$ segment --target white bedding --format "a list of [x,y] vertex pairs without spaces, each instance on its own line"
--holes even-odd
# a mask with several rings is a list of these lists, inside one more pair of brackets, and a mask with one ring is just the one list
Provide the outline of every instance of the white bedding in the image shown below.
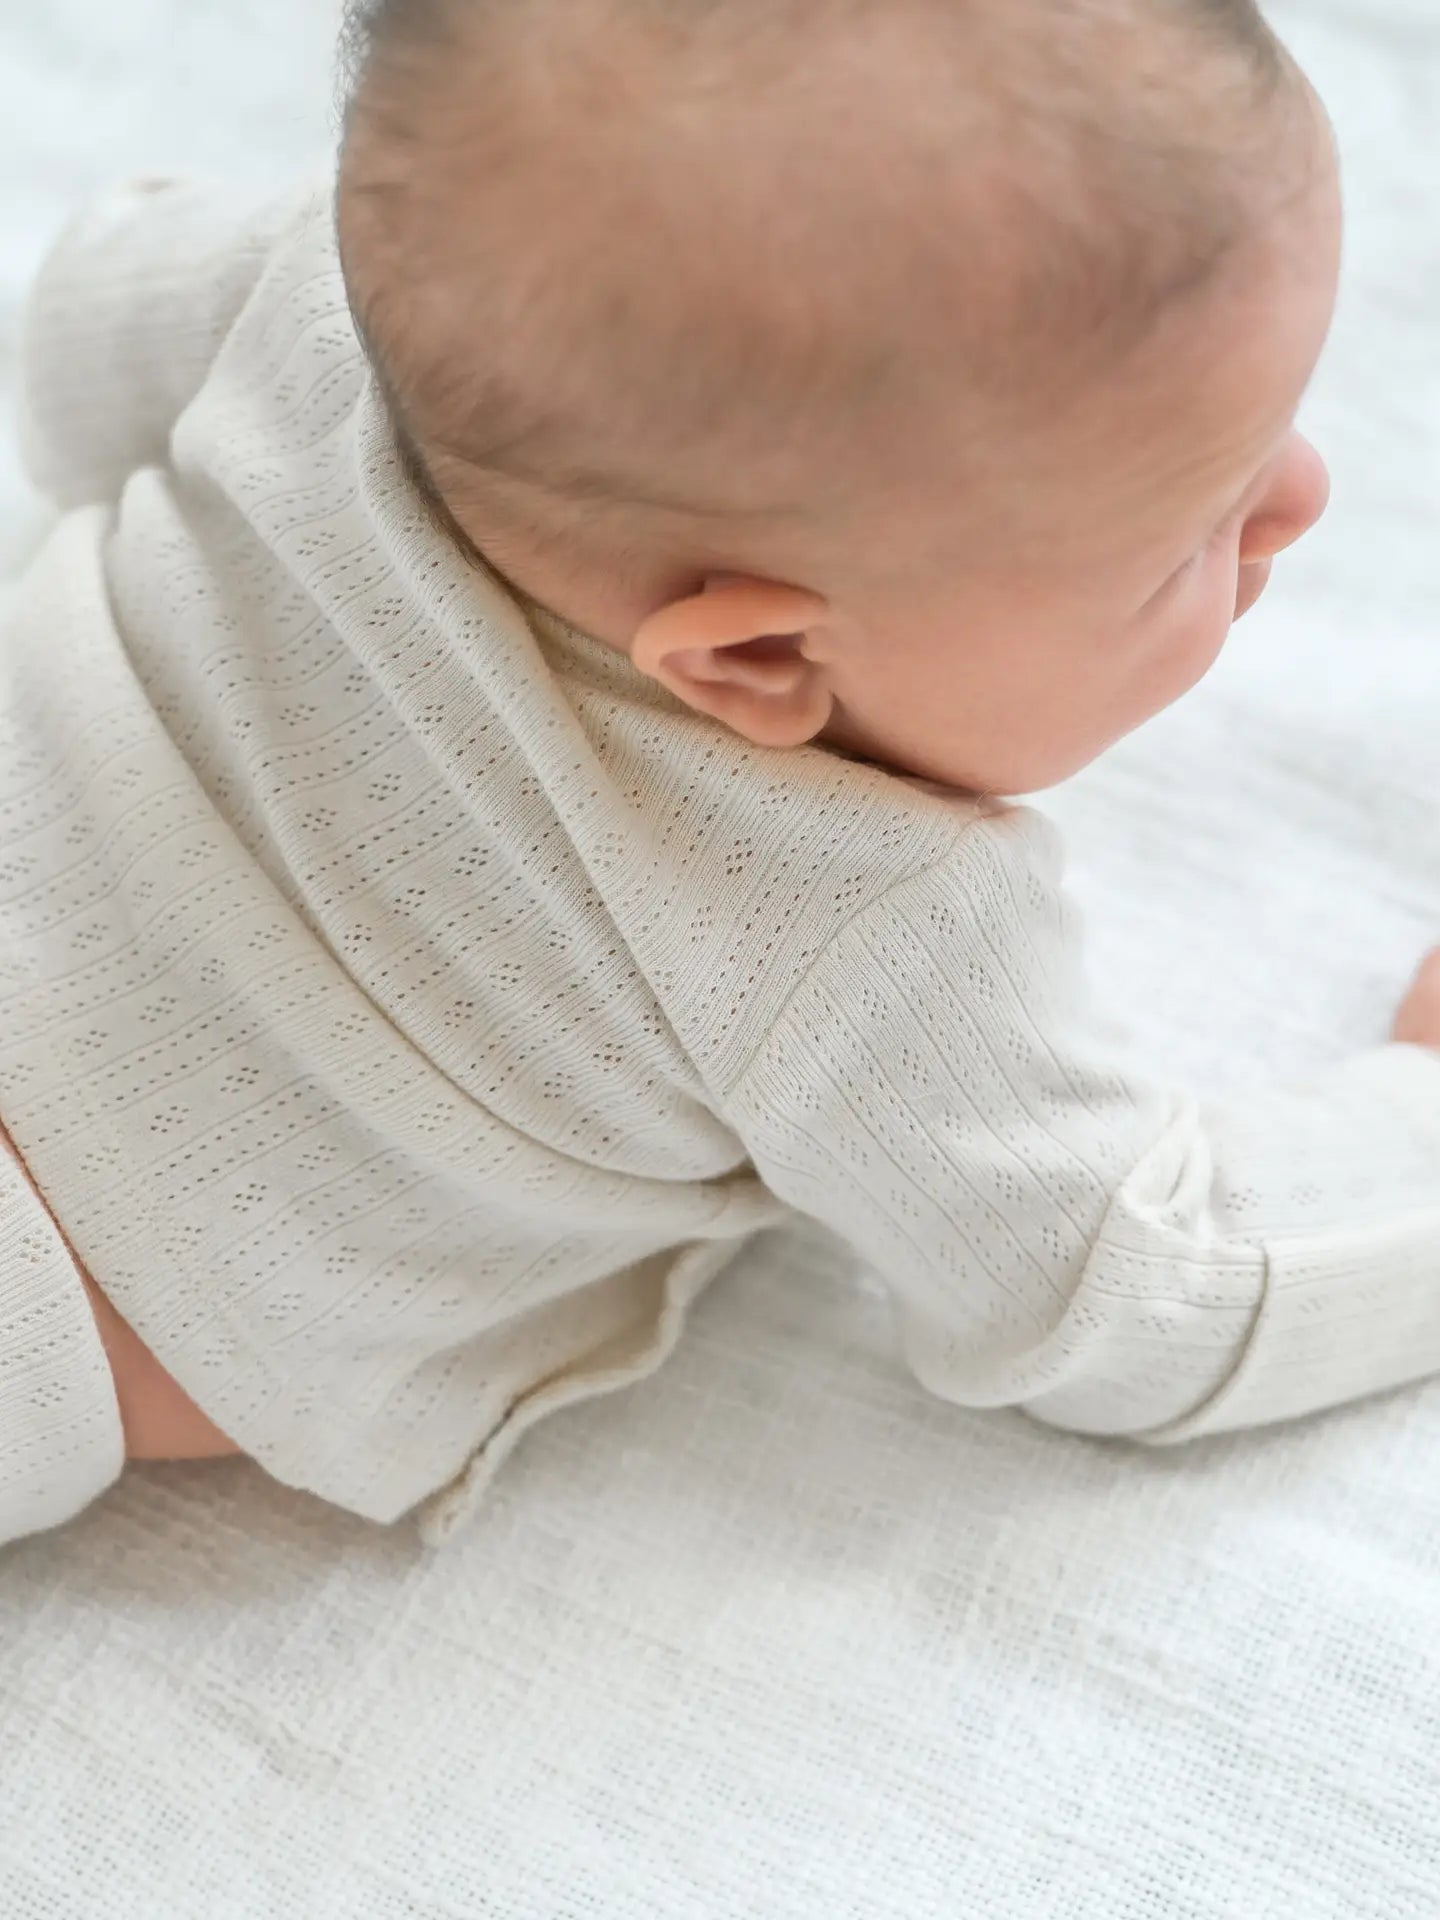
[[[0,1552],[0,1912],[9,1920],[402,1920],[730,1920],[1435,1920],[1440,1913],[1440,1385],[1281,1432],[1154,1458],[943,1407],[905,1377],[877,1299],[819,1245],[771,1242],[708,1298],[675,1363],[650,1385],[555,1421],[528,1440],[473,1530],[440,1558],[278,1489],[246,1466],[139,1471],[73,1529]],[[1307,413],[1336,470],[1335,508],[1203,691],[1052,803],[1070,825],[1102,1009],[1152,1056],[1210,1086],[1305,1065],[1382,1032],[1413,960],[1440,932],[1440,20],[1433,0],[1299,0],[1275,10],[1333,103],[1349,168],[1353,242],[1338,335]],[[0,353],[11,350],[16,298],[48,231],[86,187],[117,172],[204,168],[274,182],[323,153],[329,135],[328,0],[8,0],[0,14]],[[0,460],[0,546],[18,552],[28,514],[7,452]],[[1251,851],[1238,871],[1220,857],[1238,827]]]

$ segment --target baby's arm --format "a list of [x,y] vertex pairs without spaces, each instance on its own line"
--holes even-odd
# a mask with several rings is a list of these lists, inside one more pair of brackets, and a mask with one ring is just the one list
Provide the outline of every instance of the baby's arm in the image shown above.
[[21,435],[27,470],[45,497],[62,508],[113,498],[133,470],[165,460],[171,429],[198,390],[226,334],[255,282],[290,199],[255,209],[209,186],[174,181],[136,182],[102,195],[70,223],[41,269],[27,309],[21,345]]
[[[893,1290],[908,1358],[925,1384],[962,1405],[1017,1405],[1074,1430],[1168,1441],[1291,1417],[1440,1372],[1440,1054],[1413,1044],[1376,1048],[1297,1086],[1211,1107],[1108,1062],[1082,1040],[1070,934],[1042,822],[1018,811],[963,833],[952,860],[899,886],[851,923],[816,964],[725,1104],[761,1172],[778,1194],[846,1236]],[[1440,961],[1430,961],[1406,1004],[1398,1031],[1408,1042],[1440,1040]]]
[[[215,1459],[239,1450],[205,1415],[113,1308],[76,1260],[106,1352],[124,1427],[126,1459]],[[1440,1049],[1440,950],[1435,950],[1422,968],[1396,1021],[1396,1040]]]

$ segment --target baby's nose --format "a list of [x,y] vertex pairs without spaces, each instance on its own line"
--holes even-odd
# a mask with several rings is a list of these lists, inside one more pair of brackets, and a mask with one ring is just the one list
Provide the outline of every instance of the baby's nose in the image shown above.
[[1277,463],[1271,485],[1252,514],[1241,541],[1241,563],[1250,565],[1272,558],[1301,539],[1323,516],[1330,498],[1330,475],[1322,456],[1304,436],[1295,431]]

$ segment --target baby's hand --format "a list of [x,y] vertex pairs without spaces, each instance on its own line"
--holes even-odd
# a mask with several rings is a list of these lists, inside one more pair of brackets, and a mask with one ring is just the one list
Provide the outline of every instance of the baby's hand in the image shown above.
[[1423,963],[1396,1019],[1394,1037],[1396,1041],[1420,1046],[1440,1049],[1440,948],[1430,954]]

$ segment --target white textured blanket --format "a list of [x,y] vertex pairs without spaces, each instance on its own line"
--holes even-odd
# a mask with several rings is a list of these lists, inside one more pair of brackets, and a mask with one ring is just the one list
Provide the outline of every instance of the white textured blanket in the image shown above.
[[[1440,1913],[1440,1385],[1281,1432],[1158,1459],[1045,1434],[1018,1418],[968,1416],[926,1398],[896,1361],[883,1309],[838,1258],[804,1239],[770,1244],[707,1299],[678,1358],[657,1382],[549,1425],[526,1442],[473,1531],[441,1558],[286,1493],[243,1466],[139,1472],[70,1532],[0,1552],[0,1912],[9,1920],[690,1920],[1435,1920]],[[1097,996],[1138,1045],[1209,1087],[1304,1065],[1382,1032],[1413,960],[1440,932],[1440,22],[1435,0],[1299,0],[1274,10],[1333,103],[1349,165],[1353,241],[1337,340],[1307,412],[1336,469],[1336,505],[1204,690],[1053,803],[1072,831],[1075,878],[1091,909]],[[325,150],[332,10],[325,0],[9,0],[0,14],[0,354],[10,349],[16,298],[49,230],[87,187],[118,172],[195,168],[275,182]],[[27,512],[8,454],[0,455],[0,548],[22,544]]]

